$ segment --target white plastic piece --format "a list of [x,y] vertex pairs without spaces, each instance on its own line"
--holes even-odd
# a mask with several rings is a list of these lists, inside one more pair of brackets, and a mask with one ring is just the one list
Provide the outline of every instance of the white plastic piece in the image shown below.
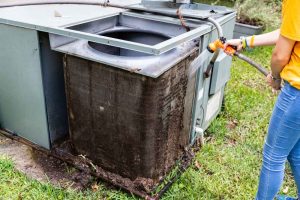
[[197,135],[203,135],[204,131],[203,129],[199,127],[195,127],[195,131]]
[[195,126],[197,127],[194,127],[195,132],[197,137],[198,137],[200,144],[202,147],[204,144],[204,130],[202,128]]
[[62,17],[62,14],[55,10],[54,13],[54,17]]

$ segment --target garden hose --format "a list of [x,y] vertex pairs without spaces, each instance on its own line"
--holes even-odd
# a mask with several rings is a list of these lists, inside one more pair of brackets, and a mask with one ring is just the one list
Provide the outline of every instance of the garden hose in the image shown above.
[[254,67],[265,76],[267,76],[269,73],[263,66],[258,63],[254,61],[248,57],[238,52],[237,51],[234,47],[229,45],[224,50],[224,45],[226,41],[226,39],[222,38],[220,39],[218,39],[213,42],[209,44],[207,48],[209,52],[213,53],[219,50],[219,49],[223,49],[225,53],[236,56],[238,58],[248,63],[252,66]]

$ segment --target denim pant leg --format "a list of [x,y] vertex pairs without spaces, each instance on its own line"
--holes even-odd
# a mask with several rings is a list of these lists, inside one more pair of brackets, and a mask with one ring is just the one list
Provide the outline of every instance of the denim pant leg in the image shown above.
[[297,187],[298,193],[298,197],[300,197],[300,141],[298,141],[292,150],[288,157],[288,160],[292,169],[293,174]]
[[[258,190],[256,200],[273,200],[280,188],[283,180],[284,174],[285,165],[287,158],[290,154],[295,147],[296,149],[300,136],[300,90],[293,87],[288,84],[286,84],[278,98],[271,119],[268,132],[267,138],[265,142],[263,154],[263,165],[261,171]],[[293,160],[297,160],[297,163],[292,161],[294,166],[299,166],[299,154],[291,154],[295,156],[293,156]],[[299,169],[294,167],[295,173],[299,175]]]

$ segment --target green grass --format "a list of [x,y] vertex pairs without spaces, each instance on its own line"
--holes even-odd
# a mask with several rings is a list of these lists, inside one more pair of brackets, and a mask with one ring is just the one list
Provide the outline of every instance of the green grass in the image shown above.
[[92,190],[87,190],[83,192],[79,192],[74,190],[68,189],[55,188],[49,183],[43,184],[35,180],[29,179],[23,174],[19,172],[14,169],[14,165],[12,161],[6,157],[0,156],[0,200],[10,200],[8,199],[16,200],[14,199],[23,200],[56,200],[71,199],[69,200],[78,199],[107,199],[123,199],[121,200],[130,199],[136,199],[138,198],[129,197],[127,194],[119,192],[118,190],[107,190],[104,186],[100,184],[97,192],[93,192]]
[[[271,92],[265,83],[264,77],[253,68],[241,61],[234,59],[231,73],[231,79],[226,90],[226,96],[225,100],[226,108],[211,125],[206,134],[206,144],[196,156],[197,161],[201,167],[191,166],[183,175],[171,188],[166,194],[163,199],[167,200],[172,199],[194,199],[217,200],[221,199],[232,200],[244,200],[253,199],[256,192],[261,161],[261,156],[262,148],[270,116],[276,97]],[[70,189],[64,189],[56,188],[48,184],[43,184],[29,179],[14,169],[12,161],[0,156],[0,199],[108,199],[136,199],[118,190],[108,189],[100,183],[98,192],[93,192],[89,190],[82,192],[74,191]],[[272,50],[272,48],[267,47],[256,49],[252,52],[246,54],[265,66],[268,66]],[[289,186],[289,194],[294,195],[296,194],[294,183],[291,176],[290,170],[288,170],[283,189]],[[237,126],[228,126],[234,121]]]

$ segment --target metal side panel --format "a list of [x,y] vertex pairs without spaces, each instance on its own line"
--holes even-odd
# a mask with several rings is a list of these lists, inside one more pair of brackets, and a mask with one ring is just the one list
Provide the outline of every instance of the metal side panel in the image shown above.
[[223,102],[225,86],[223,86],[218,92],[211,96],[210,97],[208,100],[206,109],[204,122],[203,127],[204,130],[206,130],[209,126],[212,121],[217,117],[221,110],[222,106],[222,102]]
[[14,27],[12,26],[0,24],[0,45],[1,47],[0,56],[0,123],[1,127],[8,130],[37,144],[46,148],[50,147],[48,132],[44,95],[43,90],[41,66],[40,65],[40,52],[37,31]]
[[196,74],[195,97],[194,95],[193,111],[192,124],[190,138],[190,143],[193,144],[199,136],[197,132],[196,134],[195,128],[202,128],[202,125],[204,121],[206,105],[205,105],[207,89],[208,87],[208,80],[205,79],[203,75],[204,71],[205,71],[209,61],[209,59],[208,59],[204,61],[200,60],[198,61],[197,59],[191,64],[200,65],[198,72]]
[[50,50],[49,37],[47,33],[39,33],[40,49],[42,68],[44,88],[44,92],[46,104],[48,124],[49,130],[49,136],[52,144],[58,140],[64,138],[68,135],[68,128],[67,111],[66,100],[64,79],[63,62],[63,54]]
[[[224,57],[227,63],[224,69],[221,69],[221,63],[218,69],[221,71],[215,70],[211,77],[207,78],[208,79],[203,78],[203,73],[206,69],[211,58],[212,54],[209,54],[204,62],[200,60],[194,64],[198,65],[201,64],[197,73],[197,78],[196,91],[194,103],[193,119],[191,133],[190,141],[192,145],[196,141],[198,137],[202,137],[194,130],[197,128],[202,131],[206,130],[212,121],[217,116],[220,111],[224,94],[225,85],[230,75],[230,67],[231,61],[230,57]],[[205,52],[208,44],[213,41],[218,37],[216,30],[215,30],[207,34],[203,35],[202,40],[201,51]],[[224,32],[224,36],[227,38],[232,38],[234,21],[236,21],[232,18],[222,25]],[[211,95],[212,87],[214,91],[214,95]],[[218,61],[222,60],[222,53]],[[223,72],[227,74],[222,74],[222,70],[224,70]],[[226,68],[227,64],[229,66]]]
[[[210,95],[212,95],[216,93],[223,87],[224,87],[229,80],[230,78],[230,69],[232,62],[232,57],[228,56],[224,53],[221,53],[215,64],[213,69],[212,74],[210,89]],[[233,31],[235,23],[235,20],[232,20],[227,22],[227,23],[223,25],[224,34],[225,34],[227,39],[231,39],[233,36]]]
[[210,93],[208,94],[212,95],[216,93],[229,81],[230,77],[230,69],[232,61],[232,57],[228,56],[224,53],[222,52],[219,57],[215,63],[212,74],[210,89]]

